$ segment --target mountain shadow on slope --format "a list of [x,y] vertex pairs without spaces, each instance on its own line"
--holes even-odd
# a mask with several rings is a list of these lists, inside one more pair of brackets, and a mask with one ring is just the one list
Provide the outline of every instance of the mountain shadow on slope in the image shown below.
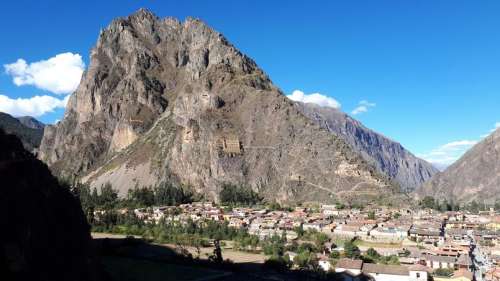
[[62,187],[56,178],[52,176],[45,164],[38,160],[29,152],[24,149],[22,143],[16,136],[7,134],[0,128],[0,212],[1,216],[0,225],[0,275],[2,280],[38,280],[42,281],[75,280],[98,280],[95,264],[91,252],[91,244],[90,229],[78,201],[67,188]]

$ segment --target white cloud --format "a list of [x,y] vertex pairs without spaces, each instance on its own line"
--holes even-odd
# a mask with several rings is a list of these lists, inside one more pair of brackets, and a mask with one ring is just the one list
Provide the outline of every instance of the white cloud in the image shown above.
[[299,90],[294,90],[291,95],[287,95],[288,98],[294,101],[297,101],[305,103],[312,103],[325,107],[330,107],[335,108],[337,109],[341,107],[341,105],[338,101],[333,98],[323,95],[319,93],[303,94],[305,93]]
[[351,112],[352,115],[356,115],[370,111],[369,110],[369,109],[376,106],[376,103],[372,103],[365,100],[363,100],[359,102],[357,107],[353,110]]
[[79,84],[85,65],[80,54],[68,53],[59,54],[46,60],[42,60],[37,62],[28,63],[23,59],[19,59],[13,63],[4,65],[5,72],[13,77],[13,83],[18,86],[27,85],[32,85],[38,88],[58,94],[65,94],[73,92]]
[[466,140],[454,141],[440,146],[434,149],[428,153],[417,155],[420,157],[433,164],[437,169],[443,170],[452,164],[461,157],[464,153],[475,145],[481,140],[490,135],[491,133],[500,128],[500,122],[496,122],[491,130],[486,134],[481,135],[479,140]]
[[498,129],[500,128],[500,122],[496,122],[493,127],[493,128],[488,131],[489,132],[480,136],[481,139],[488,137],[490,135]]
[[491,133],[495,131],[499,128],[500,128],[500,122],[496,122],[493,129],[490,130],[490,134]]
[[65,108],[70,95],[67,95],[64,99],[60,99],[50,96],[45,95],[43,96],[36,96],[29,98],[24,99],[22,98],[12,99],[4,95],[0,95],[0,111],[10,114],[14,116],[23,116],[27,115],[37,117],[53,111],[58,108]]
[[454,141],[440,146],[432,150],[428,153],[419,155],[418,156],[433,164],[438,169],[442,170],[452,164],[457,160],[468,150],[478,142],[474,140],[461,140],[459,141]]

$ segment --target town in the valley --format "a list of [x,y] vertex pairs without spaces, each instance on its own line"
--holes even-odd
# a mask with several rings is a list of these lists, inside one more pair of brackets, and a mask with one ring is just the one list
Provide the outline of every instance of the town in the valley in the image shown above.
[[[284,247],[279,254],[288,262],[291,270],[298,269],[308,262],[314,263],[318,270],[331,273],[344,280],[374,280],[378,281],[393,280],[455,280],[459,281],[476,280],[500,280],[500,215],[492,209],[473,213],[466,211],[438,211],[427,208],[397,208],[374,206],[366,206],[362,209],[349,208],[339,205],[322,205],[302,206],[278,210],[267,207],[236,207],[230,208],[216,205],[210,202],[194,202],[177,206],[167,206],[131,209],[118,209],[122,214],[131,213],[144,224],[155,225],[169,223],[176,223],[180,225],[193,224],[217,223],[243,232],[259,241],[273,241],[277,239],[283,242]],[[249,254],[262,253],[264,261],[268,258],[261,244],[247,245],[233,249],[231,241],[221,241],[223,247],[222,254],[234,250]],[[96,222],[105,215],[105,211],[97,210],[93,214]],[[309,255],[307,261],[301,260],[304,251],[308,251]],[[203,247],[213,247],[213,240]],[[209,258],[206,253],[198,258]]]

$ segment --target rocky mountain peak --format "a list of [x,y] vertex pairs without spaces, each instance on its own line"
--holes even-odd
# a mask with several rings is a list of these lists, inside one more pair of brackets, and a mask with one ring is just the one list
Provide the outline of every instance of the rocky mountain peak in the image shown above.
[[67,177],[77,177],[98,187],[109,180],[123,192],[136,185],[152,185],[166,180],[190,186],[212,198],[216,198],[218,188],[224,183],[247,185],[273,198],[285,199],[331,199],[338,196],[350,197],[352,188],[364,190],[372,197],[391,184],[339,138],[315,124],[296,109],[253,60],[241,53],[220,34],[199,20],[187,18],[183,23],[171,18],[160,19],[146,11],[141,10],[131,16],[114,20],[100,35],[91,55],[90,64],[77,90],[72,94],[63,120],[55,126],[46,127],[39,156],[58,174]]

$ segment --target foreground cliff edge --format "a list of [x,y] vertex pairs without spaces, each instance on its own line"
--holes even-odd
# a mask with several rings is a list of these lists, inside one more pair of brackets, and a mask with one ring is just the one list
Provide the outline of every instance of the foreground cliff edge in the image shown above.
[[29,152],[24,149],[20,140],[13,135],[7,135],[0,128],[0,176],[1,180],[0,197],[0,212],[2,216],[0,223],[0,238],[1,242],[0,257],[0,276],[5,280],[97,280],[94,260],[91,251],[91,239],[88,225],[78,200],[70,193],[69,189],[60,186],[56,178],[52,176],[45,164],[38,160]]

